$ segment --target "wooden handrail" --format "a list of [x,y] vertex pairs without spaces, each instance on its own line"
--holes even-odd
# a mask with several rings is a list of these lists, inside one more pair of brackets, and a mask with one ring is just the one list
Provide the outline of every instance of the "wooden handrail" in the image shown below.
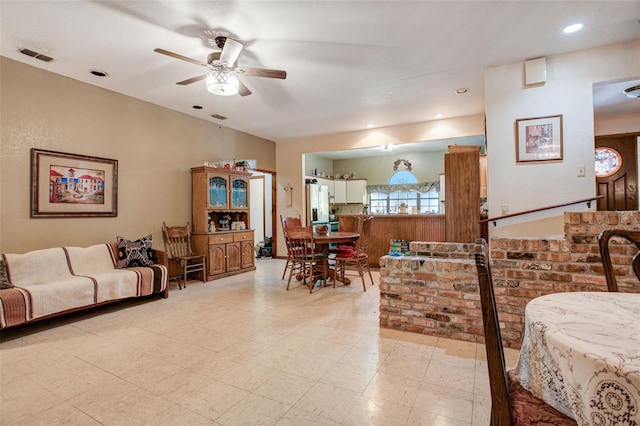
[[547,210],[585,202],[587,203],[588,208],[590,208],[591,201],[599,199],[604,198],[604,195],[598,195],[592,197],[570,202],[568,202],[551,206],[543,207],[520,212],[491,218],[483,219],[479,221],[480,223],[489,222],[495,222],[502,219],[518,216],[531,213]]
[[597,200],[606,197],[603,195],[598,195],[592,197],[574,201],[570,202],[563,203],[551,206],[543,207],[524,211],[480,220],[479,222],[481,226],[482,231],[481,231],[483,238],[488,239],[488,229],[487,227],[489,222],[493,222],[494,226],[496,226],[496,222],[499,220],[508,218],[552,209],[585,202],[587,203],[587,207],[590,208],[591,204],[591,201]]

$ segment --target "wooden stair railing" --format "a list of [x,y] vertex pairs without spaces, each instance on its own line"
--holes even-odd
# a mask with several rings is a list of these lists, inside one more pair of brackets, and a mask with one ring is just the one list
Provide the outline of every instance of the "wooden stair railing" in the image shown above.
[[533,209],[515,213],[479,220],[481,228],[481,237],[488,241],[489,241],[489,223],[493,223],[495,227],[498,220],[499,220],[528,214],[576,204],[586,203],[589,209],[592,201],[604,198],[604,194],[574,201]]

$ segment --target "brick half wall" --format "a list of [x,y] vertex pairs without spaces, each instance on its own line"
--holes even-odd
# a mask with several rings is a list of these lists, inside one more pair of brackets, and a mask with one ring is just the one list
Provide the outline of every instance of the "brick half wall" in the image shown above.
[[[534,238],[492,238],[490,244],[491,267],[503,341],[507,347],[519,348],[522,340],[525,306],[531,299],[550,293],[578,291],[607,291],[596,236],[603,230],[609,228],[640,229],[640,211],[626,212],[599,212],[565,213],[565,237],[560,239]],[[409,244],[412,256],[400,258],[385,256],[380,259],[380,327],[469,341],[483,342],[483,329],[475,263],[473,259],[473,244],[413,242]],[[634,245],[616,240],[610,245],[620,291],[640,293],[640,286],[630,266],[630,259],[638,250]]]

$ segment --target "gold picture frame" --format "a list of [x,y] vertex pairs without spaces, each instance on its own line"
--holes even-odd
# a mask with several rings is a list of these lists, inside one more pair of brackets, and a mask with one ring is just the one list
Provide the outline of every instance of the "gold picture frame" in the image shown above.
[[562,115],[548,116],[535,118],[517,119],[515,124],[516,140],[516,162],[520,163],[554,161],[561,161],[563,158],[563,144]]
[[117,217],[117,186],[118,160],[66,153],[32,148],[31,153],[31,218],[86,217]]

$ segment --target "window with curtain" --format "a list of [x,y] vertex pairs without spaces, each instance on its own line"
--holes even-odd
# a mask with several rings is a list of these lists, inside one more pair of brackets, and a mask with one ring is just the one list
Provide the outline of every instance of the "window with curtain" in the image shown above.
[[418,213],[429,213],[434,214],[439,213],[439,207],[440,205],[438,196],[439,186],[439,181],[418,183],[414,174],[406,170],[401,170],[394,173],[389,179],[387,185],[368,185],[367,190],[369,202],[369,211],[374,214],[396,214],[400,213],[400,207],[403,203],[407,207],[407,211],[411,212],[413,206]]

